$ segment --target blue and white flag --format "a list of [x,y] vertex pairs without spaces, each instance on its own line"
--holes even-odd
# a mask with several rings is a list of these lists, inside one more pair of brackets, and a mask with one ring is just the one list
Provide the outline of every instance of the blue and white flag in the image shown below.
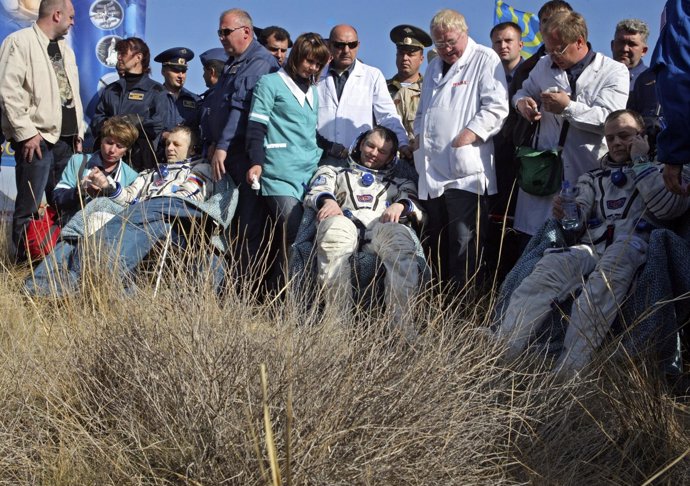
[[532,13],[519,10],[507,4],[502,0],[496,0],[494,12],[494,25],[504,22],[514,22],[522,28],[522,34],[523,48],[520,55],[525,58],[529,57],[537,51],[542,42],[541,35],[539,31],[539,20],[537,14]]

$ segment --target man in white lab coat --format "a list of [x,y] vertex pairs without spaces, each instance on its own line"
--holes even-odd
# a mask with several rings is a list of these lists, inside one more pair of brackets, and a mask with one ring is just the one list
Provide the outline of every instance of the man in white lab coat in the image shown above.
[[[541,150],[556,149],[561,150],[564,178],[574,184],[582,174],[599,167],[599,160],[607,152],[604,136],[604,123],[607,116],[614,111],[625,108],[628,97],[630,76],[626,66],[600,53],[595,52],[587,41],[588,31],[584,18],[578,12],[560,11],[553,14],[541,28],[547,55],[540,59],[512,100],[513,105],[522,116],[531,122],[539,121],[537,148]],[[533,236],[551,215],[552,195],[539,196],[530,194],[520,189],[516,207],[514,229]],[[563,146],[559,147],[562,138]]]
[[446,9],[436,14],[431,22],[430,30],[439,56],[430,63],[425,74],[420,104],[415,121],[415,137],[419,145],[414,155],[416,169],[419,175],[419,198],[428,213],[427,240],[436,274],[443,281],[461,289],[478,271],[481,275],[481,258],[488,221],[486,197],[497,192],[492,136],[499,132],[508,114],[508,100],[505,74],[499,57],[492,49],[479,45],[469,37],[464,17],[454,10]]
[[400,143],[400,155],[408,159],[412,157],[407,135],[388,90],[384,74],[378,69],[363,63],[356,58],[360,43],[355,29],[348,25],[338,25],[331,30],[328,43],[332,58],[330,64],[325,68],[317,86],[319,98],[318,125],[318,145],[324,150],[325,158],[321,163],[331,165],[346,164],[350,146],[360,134],[378,124],[390,129],[395,133]]

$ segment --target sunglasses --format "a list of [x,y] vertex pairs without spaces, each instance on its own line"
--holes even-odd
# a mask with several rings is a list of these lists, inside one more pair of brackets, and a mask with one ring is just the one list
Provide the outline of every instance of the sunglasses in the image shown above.
[[358,39],[357,41],[347,42],[329,41],[331,45],[337,49],[343,50],[346,46],[347,47],[352,50],[358,47],[359,43]]
[[235,31],[247,27],[245,26],[240,26],[236,28],[225,28],[217,30],[217,33],[219,37],[226,37],[228,36]]

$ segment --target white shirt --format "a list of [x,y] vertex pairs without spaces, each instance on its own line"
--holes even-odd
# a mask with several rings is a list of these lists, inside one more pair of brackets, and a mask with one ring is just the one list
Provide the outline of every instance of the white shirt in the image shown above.
[[338,100],[334,82],[329,72],[329,66],[325,67],[317,87],[319,99],[318,120],[318,132],[328,140],[349,147],[361,133],[371,128],[377,123],[390,129],[397,135],[400,147],[408,144],[408,138],[387,87],[385,78],[380,70],[356,60],[344,87],[340,100]]
[[[599,166],[599,160],[607,151],[603,130],[606,117],[612,112],[626,107],[630,82],[628,69],[622,64],[597,52],[594,59],[583,71],[576,83],[576,99],[571,102],[561,115],[543,111],[540,123],[538,149],[551,149],[557,147],[564,118],[570,122],[562,154],[564,178],[574,184],[582,174]],[[571,89],[565,71],[554,65],[548,54],[537,63],[520,90],[516,93],[511,101],[514,105],[521,97],[531,97],[539,104],[541,92],[550,87],[557,87],[571,95]],[[552,213],[552,196],[534,196],[519,190],[517,201],[514,228],[525,233],[534,235]]]
[[[491,137],[499,132],[508,114],[508,97],[504,71],[499,57],[493,50],[479,45],[469,37],[467,47],[461,56],[443,76],[443,59],[437,58],[431,62],[426,71],[414,127],[420,144],[415,154],[415,164],[419,177],[419,198],[424,199],[440,197],[446,189],[460,189],[479,194],[495,194],[497,189],[493,157],[493,142]],[[474,144],[456,148],[451,147],[451,143],[464,128],[471,130],[480,138]]]

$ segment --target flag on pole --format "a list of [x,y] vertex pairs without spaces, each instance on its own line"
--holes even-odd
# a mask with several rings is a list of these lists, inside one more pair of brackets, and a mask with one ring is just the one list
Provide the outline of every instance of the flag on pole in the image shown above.
[[494,25],[504,22],[513,22],[519,25],[522,29],[522,34],[523,48],[521,52],[522,57],[527,58],[537,51],[542,42],[541,35],[539,31],[539,20],[537,14],[532,13],[519,10],[507,4],[502,0],[496,0],[494,12]]

